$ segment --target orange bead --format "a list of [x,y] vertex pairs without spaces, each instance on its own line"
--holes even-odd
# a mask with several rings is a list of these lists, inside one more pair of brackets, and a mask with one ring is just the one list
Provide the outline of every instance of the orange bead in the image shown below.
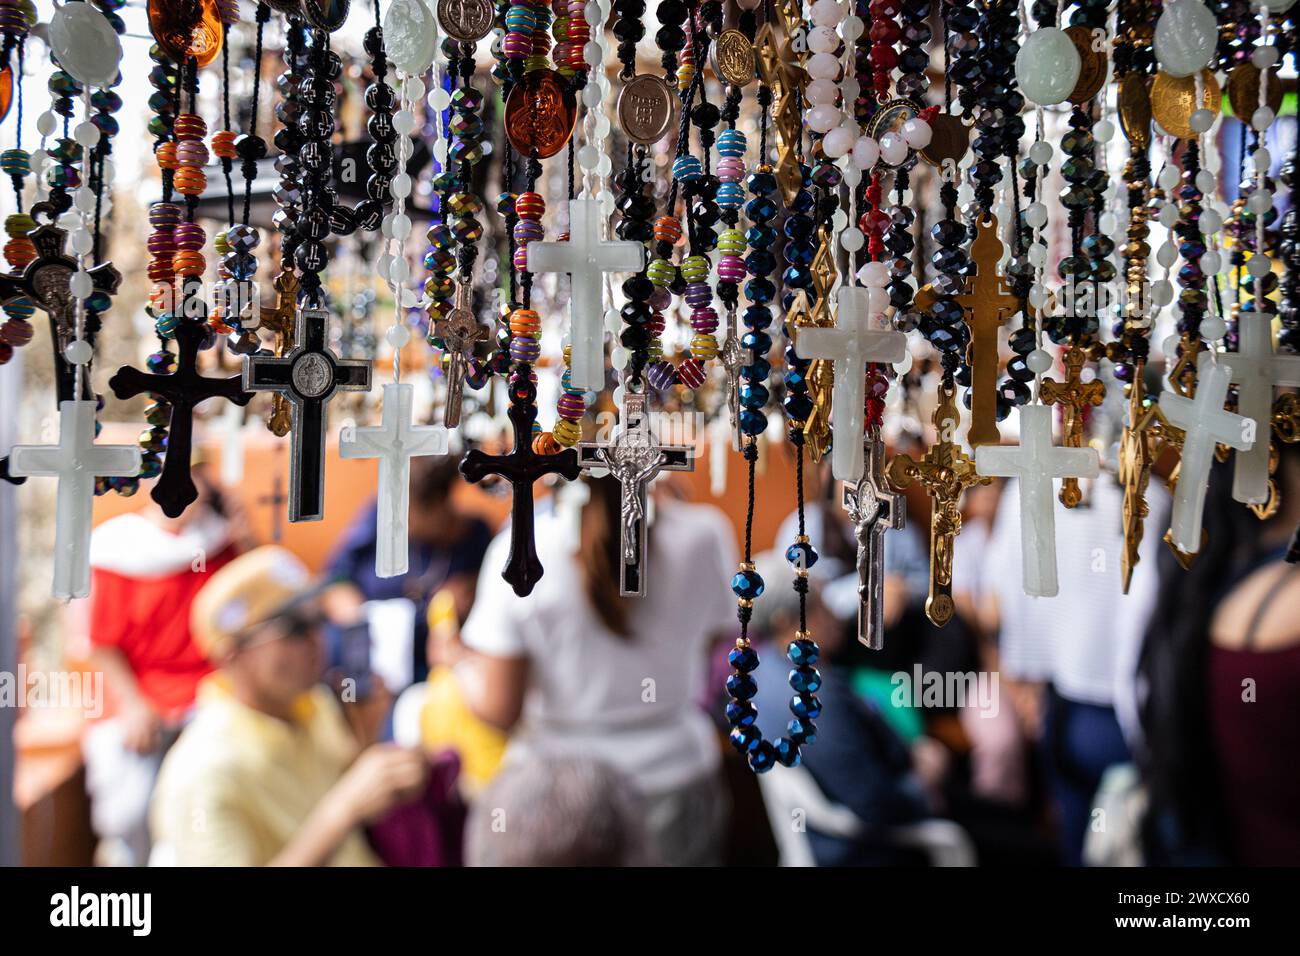
[[157,283],[165,283],[174,278],[175,272],[172,263],[172,256],[152,260],[146,269],[149,279]]
[[201,251],[178,251],[173,258],[173,267],[177,275],[184,276],[193,276],[202,275],[206,268],[206,259]]
[[548,456],[558,454],[563,448],[551,432],[540,432],[534,438],[532,444],[532,450],[535,455]]
[[527,309],[514,309],[510,317],[510,330],[512,335],[536,338],[540,331],[540,316],[535,310]]
[[656,220],[654,226],[654,237],[656,241],[676,245],[682,240],[683,231],[680,221],[674,217],[664,216]]
[[179,168],[179,163],[177,157],[177,148],[175,143],[169,141],[159,144],[157,147],[155,153],[160,168],[167,170],[175,170]]
[[22,269],[37,258],[37,250],[33,242],[29,239],[23,237],[11,239],[4,247],[4,255],[7,262],[16,269]]
[[170,310],[174,302],[175,293],[171,283],[157,282],[150,291],[149,300],[155,312],[160,314]]
[[207,134],[207,127],[205,122],[198,114],[184,113],[177,116],[174,122],[174,133],[177,139],[204,139]]
[[212,140],[212,149],[217,157],[225,159],[234,159],[238,157],[234,144],[236,137],[236,132],[229,130],[221,130],[214,134]]
[[205,173],[201,169],[192,167],[185,167],[176,170],[174,177],[174,185],[177,191],[186,196],[197,196],[205,190],[207,182]]

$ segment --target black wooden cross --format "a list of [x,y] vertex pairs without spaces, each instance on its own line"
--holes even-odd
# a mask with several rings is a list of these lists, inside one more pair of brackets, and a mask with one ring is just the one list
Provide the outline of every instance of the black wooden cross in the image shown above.
[[338,390],[369,391],[371,384],[372,366],[367,360],[340,360],[326,344],[326,330],[330,314],[327,309],[301,308],[297,317],[295,345],[284,357],[261,355],[245,357],[243,384],[248,390],[276,392],[285,396],[292,408],[292,447],[290,472],[289,518],[291,522],[323,519],[325,455],[327,431],[328,405]]
[[126,400],[147,392],[170,404],[171,414],[162,472],[152,492],[152,497],[169,517],[178,517],[199,496],[190,473],[192,441],[193,413],[196,406],[210,398],[223,398],[240,405],[246,405],[253,396],[243,389],[240,376],[210,378],[200,375],[197,368],[197,355],[207,335],[206,326],[198,320],[182,319],[177,327],[178,356],[176,370],[169,374],[146,373],[129,366],[120,368],[108,382],[117,399]]
[[548,474],[558,474],[571,481],[579,477],[580,469],[576,452],[568,448],[555,455],[538,455],[532,449],[532,427],[537,415],[535,386],[531,383],[529,371],[526,367],[521,373],[517,372],[517,384],[511,386],[511,405],[508,414],[513,426],[515,448],[507,455],[489,455],[477,449],[470,451],[460,463],[459,470],[469,482],[478,482],[490,475],[500,476],[510,483],[513,491],[510,552],[502,576],[520,597],[529,595],[545,571],[535,549],[533,483]]

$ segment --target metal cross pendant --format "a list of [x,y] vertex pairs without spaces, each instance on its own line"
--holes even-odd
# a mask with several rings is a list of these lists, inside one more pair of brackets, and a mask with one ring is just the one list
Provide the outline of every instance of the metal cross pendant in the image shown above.
[[1000,439],[997,423],[998,332],[1007,319],[1021,308],[1020,300],[1012,294],[1005,280],[997,275],[997,266],[1003,254],[1003,244],[998,237],[998,219],[989,213],[988,219],[976,225],[976,235],[971,247],[970,257],[974,272],[966,281],[966,291],[954,297],[966,312],[965,320],[970,329],[969,362],[971,369],[971,419],[966,439],[972,447],[998,443]]
[[141,453],[136,445],[101,445],[95,443],[96,401],[65,401],[60,404],[60,429],[58,445],[19,445],[12,448],[9,459],[10,472],[17,476],[45,476],[58,478],[54,559],[53,596],[62,599],[87,597],[90,589],[90,562],[89,555],[95,480],[97,476],[135,477],[140,471]]
[[409,510],[410,459],[417,456],[446,455],[448,448],[448,431],[444,427],[412,424],[414,386],[406,383],[389,383],[384,385],[382,424],[376,427],[346,427],[341,435],[339,445],[340,456],[345,459],[375,458],[379,459],[375,572],[378,577],[392,577],[407,573],[409,560],[408,534]]
[[977,474],[974,462],[953,440],[959,421],[953,384],[945,383],[940,386],[939,401],[932,418],[938,437],[919,463],[904,455],[895,456],[890,463],[888,473],[891,482],[900,492],[916,481],[923,486],[932,502],[930,533],[930,579],[926,613],[933,623],[943,627],[955,612],[952,597],[952,569],[954,541],[961,529],[960,499],[966,488],[976,484],[989,484],[992,479]]
[[535,386],[531,382],[528,368],[524,365],[522,373],[510,389],[511,404],[508,413],[514,431],[514,449],[507,455],[489,455],[478,449],[471,450],[460,463],[461,474],[470,482],[478,482],[491,475],[500,476],[511,484],[513,491],[510,552],[502,576],[520,597],[530,594],[545,572],[535,547],[533,483],[547,474],[557,474],[570,481],[578,477],[580,470],[576,454],[571,448],[554,455],[540,455],[531,450],[532,427],[537,415]]
[[326,309],[302,308],[297,315],[296,345],[283,357],[260,355],[244,357],[243,386],[250,391],[271,391],[285,396],[292,408],[289,515],[290,522],[317,520],[323,518],[325,456],[328,404],[338,391],[368,391],[371,383],[371,363],[361,360],[340,360],[326,344],[326,330],[330,312]]
[[[76,302],[70,291],[70,279],[78,267],[78,261],[64,252],[67,232],[53,225],[47,223],[27,234],[37,249],[37,256],[18,274],[0,274],[0,302],[9,302],[21,297],[29,299],[33,305],[48,313],[57,325],[60,341],[59,354],[72,337],[75,322]],[[110,263],[104,263],[88,270],[95,291],[111,295],[117,291],[122,276]]]
[[219,379],[200,376],[197,366],[197,355],[208,333],[205,323],[190,319],[181,319],[175,334],[178,345],[177,365],[174,372],[162,375],[143,372],[131,367],[120,368],[109,381],[109,386],[119,400],[126,400],[141,394],[150,394],[167,403],[171,408],[166,447],[161,474],[151,494],[168,517],[176,518],[199,496],[190,473],[192,444],[193,413],[196,406],[210,398],[223,398],[238,405],[246,405],[252,398],[238,375]]
[[903,496],[890,488],[884,476],[884,446],[877,428],[873,428],[868,439],[866,467],[863,476],[855,485],[847,482],[842,485],[842,505],[853,525],[857,546],[857,568],[859,580],[858,640],[867,647],[876,651],[883,647],[883,589],[885,573],[884,537],[887,530],[901,530],[905,523],[905,504]]
[[[1076,345],[1071,345],[1061,357],[1066,369],[1066,378],[1062,383],[1049,378],[1042,379],[1040,393],[1043,403],[1062,406],[1062,446],[1068,448],[1079,449],[1084,447],[1083,432],[1083,409],[1088,406],[1100,406],[1105,399],[1105,386],[1099,379],[1086,383],[1082,381],[1082,371],[1087,359],[1086,353]],[[1076,477],[1065,477],[1058,498],[1066,508],[1076,507],[1082,499],[1082,494]]]
[[471,289],[466,282],[457,285],[453,310],[437,325],[436,334],[442,339],[449,362],[446,373],[447,389],[444,417],[445,425],[451,429],[460,424],[464,383],[468,361],[477,342],[486,339],[490,333],[487,327],[479,324],[472,310]]
[[586,442],[579,444],[579,461],[583,470],[607,469],[621,485],[620,560],[620,593],[625,596],[644,597],[647,589],[645,567],[648,528],[646,518],[648,483],[662,471],[694,471],[694,449],[690,446],[661,445],[653,435],[645,418],[645,394],[628,390],[625,397],[623,426],[609,444]]
[[740,371],[743,367],[753,364],[753,350],[740,346],[740,340],[735,331],[733,318],[719,353],[720,363],[725,373],[727,403],[733,451],[739,451],[741,446],[741,436],[739,416],[739,387]]
[[[297,314],[297,302],[300,283],[296,274],[288,270],[283,270],[272,280],[276,293],[276,302],[272,309],[260,308],[258,326],[251,326],[245,320],[245,328],[265,327],[274,333],[278,340],[277,348],[282,356],[287,352],[293,337]],[[288,434],[292,425],[292,411],[285,395],[273,394],[271,411],[267,421],[268,429],[279,438]]]

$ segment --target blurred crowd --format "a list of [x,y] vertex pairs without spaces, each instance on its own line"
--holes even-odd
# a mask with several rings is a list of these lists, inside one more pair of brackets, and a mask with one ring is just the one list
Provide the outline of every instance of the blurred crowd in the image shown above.
[[[619,597],[620,487],[611,479],[583,479],[589,493],[539,500],[536,543],[546,574],[530,596],[519,599],[500,576],[511,542],[453,503],[454,463],[412,462],[410,571],[397,579],[374,576],[375,505],[359,513],[319,576],[283,547],[240,541],[237,508],[201,469],[202,499],[177,521],[152,508],[109,520],[94,532],[91,628],[95,659],[122,705],[83,740],[99,863],[110,865],[897,865],[1300,864],[1300,719],[1300,576],[1282,558],[1300,515],[1300,453],[1283,444],[1276,474],[1282,506],[1264,521],[1229,500],[1230,474],[1217,467],[1210,484],[1204,553],[1185,571],[1159,538],[1169,499],[1153,479],[1147,530],[1127,595],[1121,586],[1123,494],[1113,475],[1085,484],[1081,506],[1056,513],[1061,595],[1029,599],[1021,589],[1019,510],[1014,482],[969,491],[955,557],[955,618],[943,629],[926,619],[928,524],[924,498],[909,499],[909,523],[887,537],[883,651],[858,644],[856,541],[837,500],[811,500],[805,519],[819,558],[811,572],[805,627],[820,643],[823,711],[801,764],[755,777],[728,742],[724,718],[727,649],[736,641],[736,533],[717,507],[686,501],[670,479],[652,493],[645,599]],[[758,707],[765,736],[779,736],[789,716],[784,648],[800,627],[800,606],[784,551],[798,531],[794,514],[755,562],[767,585],[750,626],[760,653]]]

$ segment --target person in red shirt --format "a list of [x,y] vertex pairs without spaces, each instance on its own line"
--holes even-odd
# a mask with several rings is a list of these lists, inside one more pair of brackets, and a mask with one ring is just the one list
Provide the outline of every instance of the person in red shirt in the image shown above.
[[169,519],[152,501],[143,510],[110,519],[95,529],[91,543],[90,635],[93,665],[105,674],[106,689],[116,704],[115,715],[91,727],[83,742],[94,829],[100,839],[98,862],[113,865],[144,865],[148,857],[147,806],[161,758],[178,733],[194,703],[197,685],[213,668],[193,642],[189,626],[190,604],[210,576],[242,551],[234,530],[247,525],[230,512],[235,503],[223,497],[202,466],[193,469],[199,497],[179,519]]

